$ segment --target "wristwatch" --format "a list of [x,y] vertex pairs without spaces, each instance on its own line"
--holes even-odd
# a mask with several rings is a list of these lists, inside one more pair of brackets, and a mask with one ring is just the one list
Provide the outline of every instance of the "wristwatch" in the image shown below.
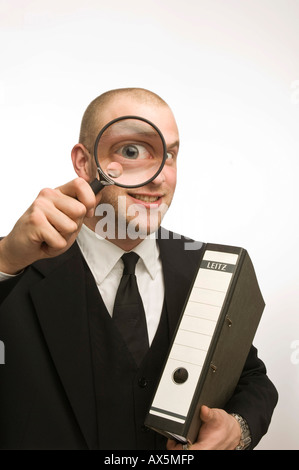
[[236,450],[244,450],[248,448],[251,442],[251,437],[249,428],[247,423],[246,420],[239,415],[234,413],[230,414],[236,419],[240,426],[241,430],[241,436],[240,441],[238,445],[235,449]]

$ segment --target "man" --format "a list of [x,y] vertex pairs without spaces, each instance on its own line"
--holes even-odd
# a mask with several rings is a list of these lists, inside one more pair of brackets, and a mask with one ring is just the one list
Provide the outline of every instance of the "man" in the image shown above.
[[[6,353],[6,363],[0,369],[0,448],[16,449],[161,449],[180,450],[182,445],[144,427],[144,421],[165,357],[198,263],[201,252],[184,250],[184,239],[170,236],[169,239],[144,237],[150,229],[157,230],[161,222],[162,211],[157,213],[157,226],[152,228],[150,214],[152,208],[170,206],[176,185],[176,163],[179,145],[178,129],[172,112],[166,103],[154,93],[141,89],[121,89],[108,92],[94,100],[86,110],[82,122],[79,143],[72,149],[72,162],[78,178],[54,190],[44,189],[8,235],[0,243],[0,330]],[[161,130],[166,142],[168,158],[162,172],[151,182],[141,188],[129,189],[109,185],[95,196],[88,183],[96,178],[97,172],[92,153],[93,144],[100,129],[113,119],[128,115],[135,115],[148,119]],[[277,399],[276,390],[268,378],[263,363],[256,357],[256,350],[252,347],[235,393],[224,410],[202,407],[201,416],[203,422],[197,441],[190,449],[236,449],[241,442],[241,423],[230,413],[235,413],[248,428],[250,447],[254,448],[268,428]],[[139,365],[134,362],[113,319],[113,307],[124,264],[121,258],[124,252],[135,251],[140,258],[136,266],[136,274],[145,312],[150,347]],[[115,235],[106,240],[96,237],[97,225],[104,217],[101,207],[105,204],[112,205],[115,215]],[[119,221],[124,221],[127,228],[134,218],[130,209],[136,203],[141,207],[144,217],[138,220],[138,238],[119,236]]]

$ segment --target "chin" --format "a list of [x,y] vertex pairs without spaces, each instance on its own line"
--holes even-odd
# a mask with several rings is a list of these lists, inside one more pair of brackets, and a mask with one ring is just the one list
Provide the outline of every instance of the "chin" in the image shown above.
[[127,228],[127,237],[131,239],[132,240],[139,239],[143,239],[145,238],[152,233],[157,232],[155,231],[159,228],[159,224],[151,225],[153,224],[147,223],[141,223],[137,221],[133,220],[128,223]]
[[127,234],[128,238],[134,240],[138,238],[143,239],[149,235],[156,232],[159,228],[161,224],[163,217],[161,213],[154,215],[153,214],[145,216],[138,216],[130,220],[127,220]]

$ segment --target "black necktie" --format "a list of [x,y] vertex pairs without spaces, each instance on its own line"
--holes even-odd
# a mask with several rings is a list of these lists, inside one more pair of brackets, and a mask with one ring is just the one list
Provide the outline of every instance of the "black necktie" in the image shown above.
[[139,292],[135,272],[135,267],[139,257],[135,252],[123,254],[122,259],[124,263],[124,271],[117,292],[114,305],[113,314],[113,319],[116,325],[123,337],[137,365],[139,366],[149,347],[147,328],[145,314],[143,304]]

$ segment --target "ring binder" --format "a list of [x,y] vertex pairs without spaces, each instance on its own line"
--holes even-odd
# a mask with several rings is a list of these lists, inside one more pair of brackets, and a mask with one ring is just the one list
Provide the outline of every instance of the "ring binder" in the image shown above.
[[[244,248],[213,244],[206,244],[200,264],[183,309],[181,317],[175,334],[151,405],[145,421],[145,425],[167,436],[183,442],[195,443],[200,426],[200,409],[203,404],[212,407],[223,408],[233,393],[242,371],[265,305],[250,257]],[[174,380],[174,374],[179,370],[177,377],[183,376],[183,379]]]

